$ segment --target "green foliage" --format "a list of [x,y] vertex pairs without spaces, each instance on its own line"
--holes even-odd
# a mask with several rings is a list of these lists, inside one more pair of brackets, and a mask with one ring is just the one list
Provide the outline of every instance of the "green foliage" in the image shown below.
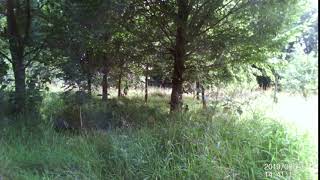
[[287,66],[284,67],[283,70],[280,75],[281,75],[281,82],[284,89],[290,92],[296,93],[300,93],[305,97],[312,93],[316,93],[317,92],[318,84],[318,58],[315,57],[311,55],[303,54],[302,55],[301,53],[294,56],[293,59],[288,62]]
[[[63,79],[65,84],[72,88],[88,89],[92,86],[101,86],[101,74],[108,74],[110,86],[114,86],[120,77],[127,75],[131,77],[122,77],[123,80],[138,79],[147,73],[151,77],[164,78],[172,78],[173,61],[167,61],[174,57],[176,33],[177,28],[181,22],[176,21],[177,10],[181,4],[173,0],[162,2],[158,1],[146,2],[141,0],[123,1],[105,0],[76,1],[49,0],[31,2],[31,24],[29,31],[24,32],[29,41],[24,43],[25,52],[23,58],[27,74],[25,80],[40,84],[41,88],[45,88],[44,82],[49,82],[53,78]],[[201,79],[201,84],[224,83],[246,79],[246,66],[255,63],[265,63],[268,58],[277,56],[289,39],[309,23],[301,23],[301,15],[305,13],[301,9],[308,6],[297,0],[283,1],[272,0],[267,2],[261,1],[190,1],[186,1],[186,23],[184,28],[186,39],[185,50],[185,72],[183,76],[185,81],[195,81]],[[10,50],[5,28],[7,24],[5,16],[0,16],[1,39],[1,57],[10,61],[11,50]],[[19,27],[25,29],[24,22],[28,18],[23,16]],[[5,68],[0,68],[0,82],[3,74]],[[2,4],[0,10],[5,11],[6,7]],[[30,1],[19,0],[24,4]],[[146,71],[146,65],[150,67]],[[315,22],[314,18],[309,21]],[[311,44],[315,44],[312,40]]]
[[6,87],[5,82],[5,77],[7,74],[9,68],[8,64],[4,61],[0,59],[0,90],[4,89]]

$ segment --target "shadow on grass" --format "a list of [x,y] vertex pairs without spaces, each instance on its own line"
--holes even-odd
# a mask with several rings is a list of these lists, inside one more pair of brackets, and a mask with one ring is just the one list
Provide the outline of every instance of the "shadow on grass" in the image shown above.
[[80,105],[67,98],[62,98],[58,95],[54,94],[48,97],[45,101],[41,111],[43,117],[54,125],[57,120],[61,121],[65,121],[75,129],[80,129],[80,127],[87,129],[110,130],[118,128],[137,128],[145,126],[151,126],[168,118],[169,110],[168,102],[166,102],[165,98],[157,96],[150,98],[148,103],[145,103],[143,99],[139,97],[126,98],[126,97],[115,98],[109,99],[105,102],[100,99],[93,98]]

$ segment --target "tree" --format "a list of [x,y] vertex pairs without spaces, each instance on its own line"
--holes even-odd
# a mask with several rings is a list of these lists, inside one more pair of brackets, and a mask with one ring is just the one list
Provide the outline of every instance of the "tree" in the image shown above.
[[317,80],[318,66],[317,58],[318,54],[318,21],[317,8],[313,7],[310,5],[305,7],[306,10],[300,16],[298,20],[294,25],[295,30],[288,42],[284,48],[282,48],[282,52],[278,58],[274,58],[272,63],[269,67],[272,71],[277,77],[274,76],[275,86],[279,80],[279,83],[278,83],[282,90],[293,92],[297,92],[301,93],[305,97],[307,97],[309,93],[316,91],[318,82]]
[[30,36],[31,20],[32,22],[31,15],[31,5],[29,0],[28,0],[23,3],[21,1],[17,1],[7,0],[6,3],[6,19],[7,25],[6,27],[7,33],[5,34],[8,39],[11,58],[7,57],[7,58],[11,63],[13,68],[15,80],[15,98],[17,107],[17,111],[22,111],[24,107],[25,101],[26,92],[25,71],[25,63],[26,63],[24,58],[25,54],[25,49]]
[[[62,52],[61,56],[66,58],[60,58],[55,66],[62,70],[59,77],[62,78],[69,87],[78,87],[86,90],[90,95],[94,84],[95,85],[100,85],[101,83],[94,80],[98,72],[104,74],[104,80],[106,80],[108,72],[111,69],[107,67],[110,63],[103,61],[107,61],[106,50],[108,41],[113,32],[113,27],[112,23],[114,18],[113,14],[114,1],[108,1],[92,0],[90,1],[49,1],[50,5],[48,7],[51,12],[48,16],[52,19],[50,22],[55,29],[55,36],[50,37],[50,45],[51,49],[55,49],[60,52]],[[106,98],[105,93],[102,97]],[[99,22],[95,20],[99,18]],[[106,84],[105,81],[101,84]],[[102,87],[108,87],[106,85]],[[107,92],[105,89],[103,92]]]
[[2,4],[0,6],[0,21],[5,23],[0,25],[2,30],[0,34],[0,41],[5,44],[6,48],[1,50],[0,55],[3,58],[11,64],[14,76],[15,92],[15,110],[19,112],[23,111],[25,107],[27,97],[26,70],[27,68],[31,67],[33,62],[37,61],[40,53],[44,48],[45,41],[47,33],[43,33],[44,24],[42,24],[42,19],[38,16],[40,13],[45,3],[43,1],[21,0],[7,0]]
[[306,54],[303,47],[298,48],[290,61],[286,61],[284,66],[282,66],[280,73],[281,78],[280,81],[282,86],[284,90],[291,92],[296,92],[300,93],[306,98],[310,93],[314,93],[317,92],[318,82],[318,59],[311,54]]
[[[226,58],[238,56],[244,59],[242,62],[253,58],[255,53],[261,54],[266,53],[272,49],[277,49],[273,39],[285,28],[285,24],[290,22],[292,11],[296,12],[294,8],[297,8],[297,0],[283,2],[275,1],[250,1],[241,0],[219,1],[191,0],[162,1],[136,0],[137,11],[139,11],[147,23],[158,27],[163,38],[158,40],[164,48],[171,54],[173,62],[172,75],[171,111],[177,111],[181,110],[182,104],[183,82],[186,81],[185,77],[185,73],[189,65],[193,63],[195,58],[190,58],[196,54],[210,53],[213,60],[220,60],[221,53]],[[199,64],[205,63],[205,67],[213,68],[222,64],[220,62],[210,65],[207,61]],[[209,60],[206,57],[201,59]],[[240,58],[234,58],[235,61]],[[282,10],[277,9],[281,7]],[[267,42],[274,42],[268,44]]]

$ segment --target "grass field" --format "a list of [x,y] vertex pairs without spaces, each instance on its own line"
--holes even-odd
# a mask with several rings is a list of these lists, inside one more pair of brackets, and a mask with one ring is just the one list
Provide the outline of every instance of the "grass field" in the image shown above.
[[[270,117],[265,109],[258,107],[253,103],[243,108],[243,113],[239,114],[232,107],[226,110],[220,105],[214,107],[209,104],[207,111],[201,108],[201,103],[196,101],[191,97],[186,97],[185,103],[190,105],[189,111],[173,115],[168,113],[168,104],[169,96],[162,92],[153,91],[150,97],[148,104],[144,104],[143,97],[133,93],[128,98],[114,99],[105,104],[95,99],[83,106],[84,121],[97,124],[103,128],[106,123],[108,128],[87,129],[80,132],[65,132],[59,133],[53,130],[51,122],[55,115],[63,110],[66,106],[57,93],[48,94],[41,107],[40,115],[28,114],[20,117],[2,118],[0,129],[0,179],[163,179],[258,179],[318,179],[314,168],[317,163],[316,148],[311,135],[304,131],[300,131],[285,121],[280,121],[275,117]],[[262,99],[256,99],[255,103],[262,104]]]

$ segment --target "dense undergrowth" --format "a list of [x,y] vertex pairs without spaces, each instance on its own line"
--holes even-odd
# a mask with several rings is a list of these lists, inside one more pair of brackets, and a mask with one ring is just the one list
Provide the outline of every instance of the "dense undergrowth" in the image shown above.
[[[2,117],[0,132],[0,179],[160,179],[268,179],[265,174],[272,171],[272,179],[314,179],[313,172],[313,166],[315,162],[315,149],[312,145],[307,134],[300,134],[287,126],[267,117],[262,112],[253,112],[240,114],[210,109],[202,110],[200,104],[194,102],[189,111],[173,115],[168,113],[167,97],[156,94],[152,95],[147,105],[143,103],[143,99],[138,97],[129,99],[111,100],[106,104],[94,99],[82,106],[87,127],[96,127],[76,132],[56,132],[52,127],[52,120],[62,114],[68,105],[58,94],[52,94],[46,97],[40,110],[40,115],[25,115],[17,117]],[[277,166],[281,165],[281,169],[276,170]],[[191,104],[192,100],[190,98],[187,103]],[[276,165],[270,169],[270,165]],[[294,166],[290,170],[289,166]]]

